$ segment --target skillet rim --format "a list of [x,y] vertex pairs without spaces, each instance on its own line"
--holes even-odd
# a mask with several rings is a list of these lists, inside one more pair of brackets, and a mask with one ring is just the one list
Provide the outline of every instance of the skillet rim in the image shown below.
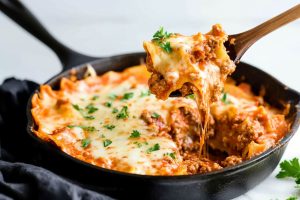
[[[26,113],[28,122],[27,123],[27,132],[30,136],[33,139],[45,148],[49,148],[57,153],[61,155],[65,158],[82,165],[86,167],[90,167],[101,172],[110,173],[119,176],[125,176],[135,178],[140,178],[150,180],[160,181],[185,180],[212,179],[216,177],[241,171],[241,170],[255,166],[255,164],[269,156],[274,153],[279,149],[285,146],[294,135],[299,127],[300,123],[300,100],[296,104],[295,103],[296,115],[292,123],[291,129],[289,131],[279,142],[276,146],[271,148],[256,156],[237,165],[229,167],[223,168],[223,169],[203,174],[181,175],[172,175],[168,176],[158,175],[148,175],[129,173],[105,168],[94,165],[83,161],[73,157],[60,149],[54,145],[50,143],[45,141],[38,137],[33,133],[33,129],[35,125],[31,112],[31,104],[32,98],[34,94],[39,92],[37,88],[31,95],[27,103]],[[143,52],[134,52],[132,53],[120,54],[98,59],[90,62],[81,64],[68,69],[59,73],[55,75],[45,82],[42,85],[49,84],[56,79],[60,79],[67,76],[72,69],[78,70],[85,67],[88,63],[92,65],[107,60],[122,58],[133,56],[145,57],[146,54]],[[280,87],[287,88],[285,91],[291,93],[295,95],[300,99],[300,95],[299,92],[287,86],[273,76],[262,70],[250,64],[244,62],[240,62],[241,64],[252,68],[258,72],[274,80]]]

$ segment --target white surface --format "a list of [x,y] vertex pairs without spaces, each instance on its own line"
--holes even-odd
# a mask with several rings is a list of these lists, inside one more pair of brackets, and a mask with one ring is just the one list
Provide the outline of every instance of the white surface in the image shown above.
[[[221,23],[228,34],[241,32],[258,24],[298,3],[298,0],[281,1],[265,0],[253,0],[249,1],[229,0],[224,1],[210,0],[189,0],[185,1],[175,0],[162,1],[158,0],[147,1],[135,0],[115,0],[107,1],[91,0],[87,1],[77,0],[42,0],[22,0],[26,4],[49,30],[61,41],[70,47],[86,54],[97,56],[104,56],[129,52],[142,51],[142,41],[151,38],[152,34],[161,25],[171,32],[179,32],[185,34],[191,34],[199,31],[204,32],[208,31],[213,23]],[[0,45],[0,58],[1,62],[0,73],[0,82],[10,76],[32,79],[41,83],[60,71],[60,63],[54,54],[46,47],[23,30],[2,14],[0,14],[0,26],[1,30]],[[289,86],[300,91],[300,19],[263,38],[244,55],[243,60],[261,68],[270,73]],[[272,175],[252,190],[237,199],[284,199],[290,195],[300,193],[294,187],[294,182],[290,180],[279,180],[275,178],[278,168]],[[300,158],[300,135],[299,130],[290,143],[283,159],[289,159],[296,156]]]

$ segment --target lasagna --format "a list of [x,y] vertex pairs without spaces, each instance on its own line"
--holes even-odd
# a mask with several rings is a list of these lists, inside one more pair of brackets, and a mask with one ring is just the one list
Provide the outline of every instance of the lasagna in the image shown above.
[[205,173],[235,165],[261,153],[267,149],[274,146],[288,131],[289,125],[285,118],[284,111],[269,106],[261,97],[253,94],[249,85],[245,83],[237,84],[233,81],[229,80],[225,83],[224,90],[210,107],[209,127],[206,141],[208,157],[199,157],[200,139],[199,125],[202,123],[200,114],[193,95],[170,98],[163,100],[158,99],[149,91],[148,80],[151,76],[144,65],[131,67],[121,72],[110,71],[98,77],[89,67],[89,75],[78,81],[75,73],[68,78],[63,78],[58,89],[53,89],[48,85],[42,85],[38,93],[33,96],[31,110],[35,125],[32,129],[36,136],[55,145],[59,149],[73,157],[96,166],[128,173],[155,175],[180,175]]

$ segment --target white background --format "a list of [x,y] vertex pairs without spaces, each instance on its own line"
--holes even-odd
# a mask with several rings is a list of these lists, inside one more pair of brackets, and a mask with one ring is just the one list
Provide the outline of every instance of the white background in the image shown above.
[[[131,52],[142,51],[142,41],[149,39],[159,26],[163,26],[170,32],[179,32],[185,34],[191,34],[197,32],[207,32],[213,23],[221,23],[228,34],[238,33],[253,27],[289,8],[297,4],[299,0],[251,0],[247,1],[235,0],[188,0],[184,1],[176,0],[169,0],[165,1],[159,0],[146,1],[138,0],[112,0],[108,1],[94,0],[22,0],[27,6],[41,21],[53,35],[68,46],[82,53],[95,56],[106,56]],[[29,79],[42,83],[60,71],[61,65],[55,54],[41,43],[24,31],[5,16],[0,13],[0,62],[0,83],[6,78],[12,76]],[[270,34],[252,46],[244,56],[242,60],[257,66],[273,75],[290,87],[300,91],[300,19]],[[278,168],[272,175],[259,185],[238,199],[284,199],[291,195],[300,194],[299,190],[294,188],[294,182],[290,180],[279,180],[275,178]],[[288,159],[300,156],[300,135],[299,131],[292,140],[283,158]]]

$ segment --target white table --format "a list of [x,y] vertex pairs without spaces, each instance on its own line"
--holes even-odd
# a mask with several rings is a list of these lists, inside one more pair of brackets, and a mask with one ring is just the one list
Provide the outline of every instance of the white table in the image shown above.
[[[58,39],[75,50],[94,56],[105,56],[130,52],[142,51],[142,41],[150,38],[155,30],[162,25],[170,32],[179,32],[185,34],[191,34],[199,31],[204,32],[208,31],[213,23],[221,23],[228,34],[237,33],[248,29],[289,8],[300,2],[296,0],[283,1],[263,0],[253,0],[249,1],[231,0],[224,1],[210,0],[169,0],[165,1],[157,0],[146,1],[138,0],[117,0],[107,1],[91,0],[87,1],[77,0],[22,0]],[[0,43],[0,58],[1,62],[0,73],[0,83],[7,77],[14,76],[21,78],[32,79],[40,83],[48,79],[53,75],[59,72],[61,65],[53,52],[20,28],[2,14],[0,14],[0,28],[1,32]],[[243,60],[261,68],[296,90],[300,91],[300,20],[288,25],[262,39],[256,44],[244,55]],[[290,180],[276,180],[275,175],[279,171],[278,167],[272,175],[252,190],[237,199],[283,199],[298,192],[294,187],[294,182]],[[289,159],[296,156],[300,158],[300,135],[299,131],[289,144],[283,159]]]

